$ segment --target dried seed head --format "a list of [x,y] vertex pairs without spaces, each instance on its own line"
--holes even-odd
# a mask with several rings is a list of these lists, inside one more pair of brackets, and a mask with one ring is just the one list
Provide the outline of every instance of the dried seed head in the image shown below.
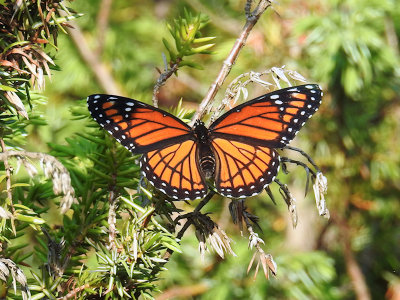
[[313,188],[316,201],[316,203],[320,216],[323,216],[328,219],[330,218],[330,214],[328,209],[326,205],[326,202],[324,196],[327,192],[328,185],[327,184],[327,178],[321,173],[323,172],[318,172],[316,178]]
[[260,244],[265,244],[265,242],[260,238],[259,238],[258,234],[252,231],[251,230],[249,238],[249,242],[248,246],[250,249],[254,249],[252,248],[255,247]]
[[12,283],[15,294],[17,290],[17,281],[21,286],[21,292],[23,299],[30,299],[31,295],[27,284],[27,279],[25,275],[21,269],[11,260],[10,259],[0,258],[0,279],[7,281],[7,279],[10,275],[12,278]]
[[290,206],[289,204],[288,209],[290,213],[293,229],[294,228],[297,226],[298,220],[298,214],[297,212],[296,201],[294,197],[291,197],[290,200]]
[[196,216],[193,224],[196,228],[196,236],[199,242],[199,249],[202,259],[204,258],[205,251],[208,251],[208,247],[212,249],[223,259],[226,253],[236,256],[232,249],[230,244],[231,240],[222,229],[219,228],[217,224],[212,221],[208,216],[201,214]]

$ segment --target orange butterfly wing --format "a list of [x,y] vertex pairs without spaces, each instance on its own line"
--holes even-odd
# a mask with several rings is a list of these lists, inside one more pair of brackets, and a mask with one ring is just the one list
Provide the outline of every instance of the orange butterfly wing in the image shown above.
[[93,118],[124,146],[133,153],[143,153],[140,163],[142,171],[152,185],[172,198],[192,200],[204,197],[207,192],[207,186],[198,166],[198,148],[195,137],[190,127],[174,116],[162,110],[133,99],[109,95],[90,95],[87,100],[89,110]]
[[227,197],[242,198],[258,194],[271,182],[273,181],[279,170],[279,156],[273,148],[282,148],[290,142],[305,123],[318,109],[321,102],[322,92],[319,86],[315,84],[308,84],[279,90],[256,98],[234,108],[217,119],[209,128],[211,141],[217,163],[215,177],[215,182],[218,192]]
[[250,145],[246,143],[217,138],[211,142],[217,158],[215,181],[216,187],[219,193],[228,197],[239,198],[243,198],[255,195],[261,192],[275,177],[279,169],[279,156],[276,151],[268,147],[256,146]]
[[141,160],[141,167],[146,177],[156,188],[175,199],[186,200],[192,200],[205,197],[207,191],[207,187],[204,178],[200,171],[198,161],[198,147],[196,142],[188,139],[187,141],[169,146],[165,148],[155,150],[148,153],[144,154]]
[[87,100],[89,110],[93,118],[112,135],[126,148],[134,153],[143,153],[187,140],[188,139],[195,139],[191,132],[191,128],[173,115],[154,107],[133,99],[117,96],[97,94],[89,96]]
[[321,102],[322,92],[318,84],[309,84],[277,90],[273,92],[256,98],[234,108],[223,115],[214,122],[210,127],[212,134],[212,138],[222,138],[239,141],[246,143],[265,146],[273,148],[282,148],[290,142],[305,123],[318,109]]

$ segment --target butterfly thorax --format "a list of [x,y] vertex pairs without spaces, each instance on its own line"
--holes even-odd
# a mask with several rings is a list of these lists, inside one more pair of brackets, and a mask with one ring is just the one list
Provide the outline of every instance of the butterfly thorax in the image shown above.
[[198,154],[200,167],[204,174],[207,179],[212,178],[214,174],[215,170],[215,157],[210,145],[209,131],[205,126],[203,122],[199,120],[197,120],[194,125],[193,130],[194,133],[197,138],[198,144]]

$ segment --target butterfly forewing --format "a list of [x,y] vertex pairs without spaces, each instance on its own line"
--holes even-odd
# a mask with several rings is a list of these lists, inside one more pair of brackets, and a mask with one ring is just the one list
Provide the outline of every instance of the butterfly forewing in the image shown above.
[[234,108],[219,118],[209,127],[213,138],[224,138],[232,140],[240,141],[254,145],[260,145],[275,148],[281,148],[288,144],[294,137],[307,120],[318,110],[321,102],[322,92],[319,86],[315,84],[310,84],[282,89],[256,98]]
[[215,182],[218,192],[224,196],[236,198],[242,198],[252,196],[261,192],[275,177],[279,168],[279,157],[276,151],[268,147],[254,146],[247,143],[217,138],[212,141],[212,145],[217,158],[217,165],[215,177]]
[[192,200],[204,197],[207,192],[207,186],[199,168],[197,153],[198,152],[197,143],[191,140],[169,146],[165,148],[155,150],[148,153],[144,154],[141,160],[141,167],[147,179],[158,189],[175,199],[186,200]]
[[134,153],[145,153],[149,151],[161,148],[190,139],[194,139],[190,127],[174,116],[166,112],[136,100],[118,96],[106,95],[99,94],[89,96],[87,100],[89,110],[93,118],[112,135],[124,146]]

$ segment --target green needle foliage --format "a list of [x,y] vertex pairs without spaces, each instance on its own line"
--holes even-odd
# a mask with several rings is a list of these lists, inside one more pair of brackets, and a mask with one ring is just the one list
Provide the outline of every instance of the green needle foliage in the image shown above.
[[183,17],[174,20],[172,24],[167,25],[169,31],[175,43],[175,48],[171,46],[167,39],[163,38],[162,40],[166,48],[169,55],[170,65],[177,64],[178,67],[187,66],[201,70],[203,68],[200,64],[184,59],[187,56],[191,56],[197,54],[209,54],[213,53],[209,49],[216,44],[197,45],[199,44],[208,42],[216,38],[214,37],[201,37],[201,32],[200,30],[206,26],[209,21],[207,16],[199,14],[195,16],[185,8]]

